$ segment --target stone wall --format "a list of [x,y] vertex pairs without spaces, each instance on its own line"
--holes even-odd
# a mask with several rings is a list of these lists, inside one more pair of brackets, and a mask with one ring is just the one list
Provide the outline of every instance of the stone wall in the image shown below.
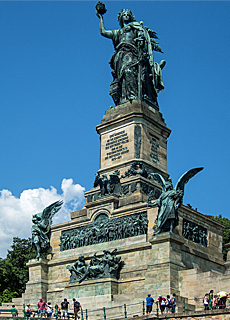
[[[171,314],[164,315],[160,315],[157,317],[153,317],[148,319],[164,319],[177,320],[181,319],[186,320],[229,320],[230,318],[230,311],[229,309],[225,309],[224,310],[220,310],[200,311],[194,312],[176,313],[175,315]],[[143,319],[147,317],[142,317],[142,319]]]
[[214,295],[218,292],[223,291],[229,293],[230,283],[230,275],[216,272],[215,271],[203,272],[199,269],[192,269],[180,271],[180,292],[182,296],[189,297],[191,303],[196,303],[198,308],[202,306],[202,299],[205,293],[209,293],[210,289],[214,290]]

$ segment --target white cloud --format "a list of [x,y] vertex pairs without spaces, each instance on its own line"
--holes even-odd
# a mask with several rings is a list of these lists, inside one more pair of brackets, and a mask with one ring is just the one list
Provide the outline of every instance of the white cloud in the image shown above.
[[70,219],[70,212],[81,208],[84,202],[84,192],[85,188],[78,184],[74,184],[72,179],[63,179],[61,186],[62,193],[58,194],[57,190],[52,186],[48,189],[41,188],[24,190],[21,194],[19,198],[15,197],[9,190],[4,190],[0,191],[0,257],[4,258],[7,252],[7,249],[10,249],[12,242],[12,238],[16,236],[22,238],[27,238],[31,236],[31,229],[32,223],[31,221],[32,215],[42,211],[47,206],[58,200],[63,200],[64,204],[58,213],[54,216],[53,221],[54,224],[60,223]]

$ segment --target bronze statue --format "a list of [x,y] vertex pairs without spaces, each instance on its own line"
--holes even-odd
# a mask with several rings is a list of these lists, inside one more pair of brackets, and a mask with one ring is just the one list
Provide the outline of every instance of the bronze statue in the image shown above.
[[194,176],[204,168],[202,167],[196,168],[191,169],[182,175],[179,179],[174,189],[173,187],[171,179],[165,180],[163,176],[157,173],[151,173],[152,177],[160,183],[162,187],[162,192],[159,198],[155,202],[151,203],[152,197],[151,191],[147,199],[148,206],[154,206],[158,205],[159,207],[156,222],[158,230],[154,234],[158,234],[164,231],[168,231],[173,232],[173,230],[178,224],[179,219],[178,218],[178,209],[182,204],[184,193],[184,188],[186,183]]
[[119,197],[121,194],[122,193],[120,180],[119,176],[120,174],[121,173],[117,170],[110,174],[109,180],[106,175],[107,174],[103,174],[101,177],[100,173],[97,173],[95,176],[94,187],[100,186],[101,197],[105,196],[106,195],[113,194]]
[[49,249],[50,245],[50,232],[52,221],[52,217],[53,217],[55,213],[59,211],[63,203],[63,201],[57,201],[52,204],[44,209],[43,212],[38,213],[34,215],[33,215],[32,219],[33,225],[31,229],[32,236],[31,241],[33,246],[34,244],[37,253],[36,257],[39,261],[40,255],[41,257],[41,252],[45,252]]
[[74,264],[73,266],[67,265],[67,269],[71,272],[70,282],[77,282],[81,283],[82,281],[87,280],[112,277],[118,279],[119,277],[119,273],[124,264],[120,256],[116,256],[117,249],[114,249],[111,253],[108,249],[103,251],[103,255],[100,259],[95,252],[88,265],[85,261],[84,256],[79,256],[78,260]]
[[137,22],[131,10],[126,10],[122,9],[118,16],[118,21],[121,28],[117,30],[106,30],[104,24],[103,15],[106,11],[104,3],[99,1],[96,6],[96,14],[100,20],[100,32],[102,36],[112,39],[114,47],[114,53],[110,61],[110,65],[112,69],[113,80],[110,86],[110,93],[116,105],[118,105],[136,99],[145,101],[149,103],[157,109],[158,109],[157,94],[164,89],[161,71],[165,65],[165,60],[162,60],[159,64],[154,61],[152,50],[164,53],[159,46],[157,41],[158,37],[156,32],[143,25],[143,22]]

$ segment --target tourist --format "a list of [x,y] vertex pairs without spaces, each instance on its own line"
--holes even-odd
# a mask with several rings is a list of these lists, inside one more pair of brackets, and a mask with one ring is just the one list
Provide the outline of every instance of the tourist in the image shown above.
[[172,313],[175,313],[176,304],[177,298],[176,300],[176,295],[174,292],[173,295],[171,299],[172,303]]
[[25,313],[26,317],[30,317],[32,315],[33,318],[35,316],[35,312],[31,310],[30,305],[31,304],[27,304],[25,308]]
[[49,303],[48,301],[47,307],[46,305],[46,310],[47,318],[51,318],[53,312],[53,308],[50,301]]
[[66,298],[65,298],[63,302],[61,304],[61,316],[64,320],[68,315],[68,313],[69,303]]
[[12,317],[17,317],[18,316],[18,312],[15,306],[16,305],[12,305],[12,307],[10,311],[11,311]]
[[46,317],[46,306],[47,306],[45,301],[42,300],[44,299],[40,298],[38,304],[38,313],[39,313],[41,317]]
[[81,302],[79,302],[74,298],[73,297],[72,309],[74,309],[74,318],[75,320],[81,317],[78,316],[78,312],[81,308],[82,311],[82,307],[80,303]]
[[166,303],[166,299],[160,295],[159,294],[158,301],[160,306],[161,314],[163,314],[165,309]]
[[54,308],[55,310],[55,316],[57,320],[60,310],[59,306],[56,304]]
[[223,297],[222,296],[219,300],[219,309],[225,309],[226,308],[226,304],[227,296]]
[[172,307],[172,302],[170,298],[170,295],[167,295],[167,300],[166,305],[167,309],[167,313],[171,313]]
[[152,310],[152,306],[154,302],[154,300],[151,296],[151,294],[147,294],[149,295],[146,297],[146,314],[148,315],[150,314]]
[[213,308],[214,302],[214,290],[210,290],[209,296],[211,300],[211,305]]
[[206,293],[203,299],[203,304],[205,308],[204,309],[204,310],[208,310],[209,308],[209,295],[210,294]]
[[213,305],[213,309],[216,309],[218,306],[218,295],[214,295]]

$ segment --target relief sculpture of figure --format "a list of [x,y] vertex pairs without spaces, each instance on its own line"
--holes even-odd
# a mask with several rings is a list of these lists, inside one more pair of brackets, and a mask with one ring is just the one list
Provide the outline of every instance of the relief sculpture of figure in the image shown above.
[[84,256],[80,256],[73,266],[67,265],[67,269],[71,272],[70,282],[78,282],[80,283],[85,280],[113,277],[118,279],[120,271],[124,264],[120,256],[116,256],[117,249],[115,249],[111,252],[108,250],[103,250],[103,257],[98,257],[95,252],[88,265],[85,261]]
[[173,229],[177,226],[179,221],[178,216],[178,209],[182,204],[184,193],[184,188],[186,183],[194,176],[204,168],[202,167],[196,168],[191,169],[182,175],[179,179],[174,189],[173,187],[171,179],[165,180],[163,176],[157,173],[151,173],[152,177],[160,183],[162,187],[162,192],[159,198],[155,202],[151,203],[152,196],[151,191],[147,199],[148,206],[159,206],[156,222],[157,228],[158,230],[154,233],[159,235],[159,233],[168,231],[173,232]]
[[56,202],[47,207],[41,212],[34,215],[33,215],[32,219],[33,225],[31,229],[31,235],[32,233],[31,241],[35,248],[37,253],[36,257],[39,261],[40,255],[41,257],[41,252],[45,252],[49,249],[50,245],[50,231],[52,222],[52,218],[56,212],[60,210],[63,203],[63,201],[56,201]]
[[118,21],[121,28],[117,30],[106,30],[104,24],[103,15],[106,11],[104,3],[99,1],[96,6],[96,14],[100,20],[100,32],[102,36],[112,39],[114,47],[114,53],[110,61],[110,65],[112,69],[113,80],[110,86],[110,93],[116,105],[119,105],[132,100],[136,99],[145,101],[149,103],[157,109],[158,109],[157,94],[164,89],[161,71],[166,63],[163,59],[159,64],[154,61],[153,54],[153,50],[164,53],[159,46],[157,41],[158,37],[156,32],[147,27],[143,26],[143,22],[137,22],[131,10],[126,10],[122,9],[118,16]]

